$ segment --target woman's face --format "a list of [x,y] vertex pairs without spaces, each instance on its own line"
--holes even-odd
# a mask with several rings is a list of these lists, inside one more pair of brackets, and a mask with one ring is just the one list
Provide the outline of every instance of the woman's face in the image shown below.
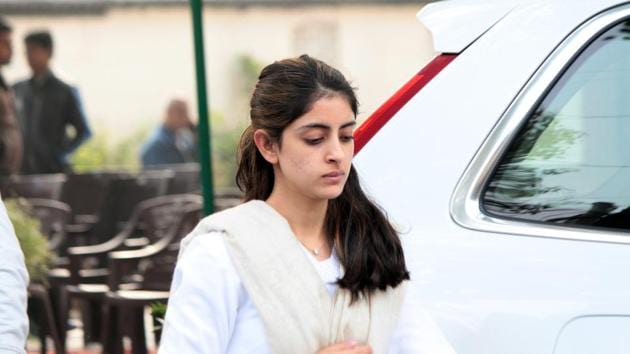
[[282,133],[281,144],[274,144],[277,155],[277,162],[274,166],[276,184],[274,188],[281,188],[284,192],[295,193],[303,197],[316,200],[337,198],[341,193],[349,174],[354,151],[353,130],[356,124],[354,114],[347,100],[340,96],[333,96],[319,99],[312,105],[312,109],[288,125]]

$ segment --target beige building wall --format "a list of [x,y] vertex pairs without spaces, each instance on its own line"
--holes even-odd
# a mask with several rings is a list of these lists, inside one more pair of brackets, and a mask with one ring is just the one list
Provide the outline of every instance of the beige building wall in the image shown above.
[[[262,64],[307,52],[328,61],[342,71],[358,89],[361,110],[360,119],[364,119],[426,63],[433,55],[430,35],[414,16],[422,5],[357,6],[288,7],[206,8],[204,16],[207,75],[209,79],[210,104],[213,112],[221,112],[224,118],[221,124],[232,125],[241,124],[247,117],[247,99],[244,91],[237,58],[246,54]],[[147,129],[161,119],[166,101],[173,95],[183,96],[196,105],[192,27],[188,8],[180,6],[161,7],[124,7],[111,10],[104,15],[58,16],[14,16],[9,18],[14,27],[15,56],[12,63],[4,71],[8,80],[13,81],[29,76],[22,41],[25,32],[39,28],[50,28],[56,42],[53,68],[59,77],[79,87],[90,122],[94,130],[106,130],[113,139],[122,138],[141,129]]]

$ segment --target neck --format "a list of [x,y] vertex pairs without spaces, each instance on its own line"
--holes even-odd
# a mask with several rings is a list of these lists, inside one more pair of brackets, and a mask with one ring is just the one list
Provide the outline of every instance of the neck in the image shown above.
[[163,124],[164,128],[165,128],[170,131],[174,133],[177,129],[172,125],[166,122],[164,123]]
[[313,200],[284,191],[279,188],[274,188],[272,193],[266,202],[285,218],[299,241],[312,251],[313,249],[317,249],[320,254],[317,258],[327,258],[330,254],[330,249],[326,235],[325,224],[325,220],[328,204],[328,200]]
[[49,72],[48,68],[40,70],[38,70],[33,72],[33,77],[38,80],[41,79],[42,79],[47,76]]

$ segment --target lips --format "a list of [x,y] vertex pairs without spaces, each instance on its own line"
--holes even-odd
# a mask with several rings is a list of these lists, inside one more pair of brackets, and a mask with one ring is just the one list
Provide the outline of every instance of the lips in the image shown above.
[[345,179],[344,176],[346,174],[342,171],[334,171],[323,175],[323,180],[324,180],[326,184],[337,185],[338,185],[343,183]]
[[344,173],[343,171],[335,171],[328,173],[322,176],[324,177],[327,178],[336,178],[341,177],[345,174]]

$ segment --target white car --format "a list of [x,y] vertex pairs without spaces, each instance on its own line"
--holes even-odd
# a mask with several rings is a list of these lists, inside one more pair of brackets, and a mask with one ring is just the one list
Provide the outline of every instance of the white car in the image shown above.
[[458,354],[630,354],[630,2],[617,0],[458,0],[430,3],[417,16],[432,33],[438,55],[357,130],[355,163],[367,189],[400,228],[413,281],[412,294],[432,315]]

